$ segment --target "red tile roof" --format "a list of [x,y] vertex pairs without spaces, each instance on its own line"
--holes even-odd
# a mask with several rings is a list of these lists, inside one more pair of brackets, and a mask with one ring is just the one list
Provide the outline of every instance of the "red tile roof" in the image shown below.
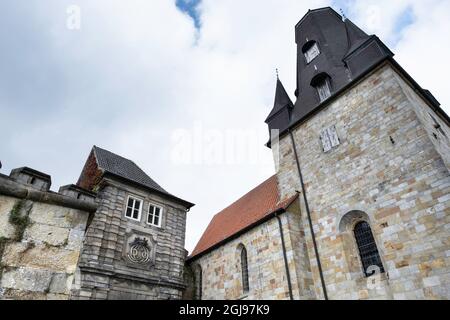
[[214,216],[190,256],[190,259],[204,252],[241,231],[264,219],[276,211],[287,208],[299,195],[280,201],[279,196],[277,180],[276,175],[274,175],[249,192],[238,200]]

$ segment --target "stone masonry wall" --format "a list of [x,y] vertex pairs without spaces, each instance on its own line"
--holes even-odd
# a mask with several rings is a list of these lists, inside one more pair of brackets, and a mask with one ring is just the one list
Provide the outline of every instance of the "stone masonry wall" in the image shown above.
[[[333,299],[450,299],[450,175],[448,169],[448,127],[444,128],[446,134],[438,137],[439,142],[433,141],[431,130],[423,125],[423,118],[430,118],[423,103],[397,74],[390,64],[386,63],[315,115],[297,127],[294,132],[310,208],[329,297]],[[352,228],[357,220],[366,220],[371,226],[386,273],[380,275],[377,286],[371,286],[363,274],[358,252],[352,232]],[[281,198],[287,198],[300,188],[297,170],[289,135],[280,140],[280,162],[277,173]],[[307,222],[303,215],[303,222],[317,298],[322,298],[319,276]],[[335,124],[341,144],[325,154],[322,148],[320,138],[321,131]]]
[[[23,184],[15,183],[4,176],[0,176],[0,299],[68,299],[73,285],[80,251],[88,219],[89,213],[83,210],[68,207],[63,204],[47,203],[28,199],[30,194],[39,196],[56,197],[64,202],[70,198],[48,192],[39,193]],[[4,191],[21,194],[23,197],[8,196]],[[78,201],[73,199],[72,203]]]
[[[183,273],[186,254],[184,247],[186,215],[185,209],[178,205],[146,190],[140,189],[111,180],[104,180],[98,192],[99,209],[87,233],[81,258],[80,267],[82,272],[80,290],[74,293],[74,298],[81,299],[180,299],[184,288]],[[134,235],[147,237],[156,244],[156,251],[154,265],[129,265],[125,256],[124,247],[128,237],[134,237]],[[140,221],[134,221],[125,217],[126,200],[130,194],[143,200],[143,209]],[[163,209],[163,218],[161,228],[151,226],[146,223],[149,203],[160,205]]]
[[430,108],[414,91],[398,74],[395,74],[399,84],[414,110],[420,122],[428,134],[431,141],[442,158],[446,166],[450,171],[450,128],[442,118],[437,115],[435,111]]
[[[214,250],[189,262],[193,271],[200,264],[202,271],[202,300],[208,300],[267,299],[272,300],[289,299],[289,292],[286,274],[279,228],[277,218],[274,217]],[[294,204],[289,208],[288,212],[280,215],[282,223],[294,299],[311,299],[310,287],[312,283],[306,251],[296,241],[301,235],[298,205]],[[245,245],[247,252],[249,279],[249,290],[248,294],[243,294],[240,255],[240,245]]]

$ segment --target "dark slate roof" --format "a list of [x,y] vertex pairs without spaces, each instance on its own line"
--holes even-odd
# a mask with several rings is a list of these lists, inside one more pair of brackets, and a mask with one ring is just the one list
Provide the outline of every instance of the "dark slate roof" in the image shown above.
[[[285,112],[278,112],[274,108],[266,121],[269,126],[269,130],[278,129],[282,133],[307,117],[326,102],[320,101],[317,91],[312,81],[318,76],[325,75],[329,78],[331,94],[335,95],[357,79],[369,69],[387,57],[392,57],[393,53],[375,36],[369,36],[348,19],[344,20],[336,11],[328,7],[308,11],[308,12],[295,27],[295,38],[298,50],[297,55],[297,87],[296,92],[297,100],[287,116]],[[305,61],[303,47],[314,40],[319,48],[320,54],[309,63]]]
[[[298,48],[297,57],[297,88],[295,92],[296,100],[292,108],[286,108],[280,107],[283,103],[275,105],[266,120],[269,128],[269,135],[273,130],[277,130],[280,137],[287,133],[289,129],[297,125],[314,114],[323,107],[338,97],[380,64],[387,61],[413,86],[416,91],[428,104],[438,114],[448,123],[450,123],[450,117],[444,112],[436,99],[428,90],[424,90],[393,58],[394,54],[390,50],[377,36],[367,34],[347,18],[345,19],[330,7],[325,7],[308,11],[295,27],[295,40]],[[320,102],[317,91],[312,80],[324,75],[329,78],[331,95],[327,100]],[[315,40],[321,53],[309,63],[306,63],[302,49],[305,45]],[[275,101],[279,98],[278,83]],[[270,147],[272,136],[266,146]]]
[[346,55],[346,56],[350,54],[357,49],[365,42],[369,39],[369,35],[368,35],[357,26],[350,20],[346,19],[344,23],[346,29],[348,41],[348,47],[349,49]]
[[276,89],[274,103],[273,109],[269,115],[266,120],[267,121],[284,108],[287,107],[293,108],[293,104],[282,83],[279,78],[277,78]]
[[113,153],[107,150],[94,146],[94,150],[97,161],[99,168],[105,171],[121,177],[135,182],[139,184],[158,191],[163,193],[170,194],[158,184],[151,178],[141,169],[132,161],[123,157]]
[[[85,188],[90,190],[99,181],[97,180],[103,176],[108,176],[114,179],[143,188],[148,189],[152,192],[156,193],[161,196],[169,199],[189,209],[195,205],[171,194],[163,188],[151,178],[137,165],[132,161],[128,159],[104,149],[94,146],[93,147],[80,176],[77,186],[82,186]],[[92,165],[93,160],[95,163],[95,169]]]

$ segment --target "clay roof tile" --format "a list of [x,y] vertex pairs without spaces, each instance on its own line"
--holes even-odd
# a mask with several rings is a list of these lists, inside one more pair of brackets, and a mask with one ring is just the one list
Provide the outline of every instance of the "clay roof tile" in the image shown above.
[[262,183],[235,202],[215,215],[206,229],[189,258],[191,259],[211,249],[222,242],[230,238],[245,229],[262,220],[280,209],[285,209],[299,196],[296,195],[280,202],[276,174]]

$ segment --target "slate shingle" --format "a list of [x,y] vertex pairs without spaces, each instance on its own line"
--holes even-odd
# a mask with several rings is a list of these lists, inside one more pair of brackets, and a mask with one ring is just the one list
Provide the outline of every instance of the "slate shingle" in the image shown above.
[[151,178],[141,169],[132,161],[111,152],[107,150],[94,146],[94,150],[98,165],[100,169],[113,174],[132,181],[147,187],[169,195],[172,195],[164,189]]
[[223,241],[227,240],[241,231],[251,226],[267,217],[280,209],[286,209],[292,204],[294,200],[298,198],[298,194],[280,201],[279,197],[279,193],[276,175],[274,175],[252,190],[235,202],[214,216],[212,220],[203,234],[189,258],[191,259],[209,250]]

